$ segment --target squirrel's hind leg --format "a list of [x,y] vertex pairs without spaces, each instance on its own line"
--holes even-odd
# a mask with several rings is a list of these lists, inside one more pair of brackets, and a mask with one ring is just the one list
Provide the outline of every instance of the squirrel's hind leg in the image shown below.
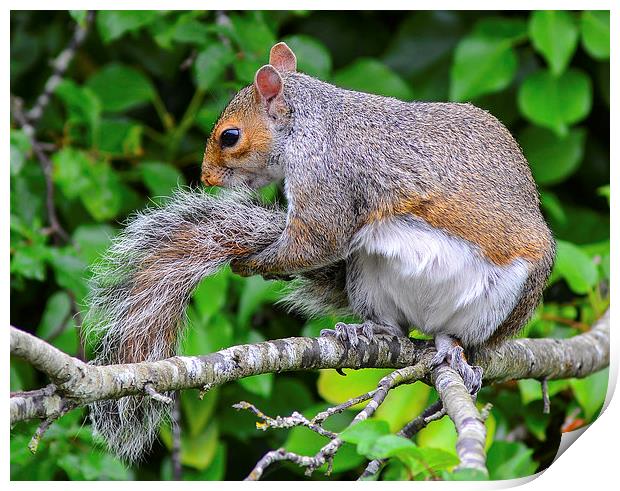
[[435,344],[437,353],[433,358],[431,362],[433,366],[437,366],[445,362],[461,376],[465,385],[472,395],[475,395],[480,389],[482,385],[482,376],[483,372],[481,367],[469,365],[465,356],[464,351],[457,339],[445,334],[437,334],[435,337]]
[[348,343],[352,347],[356,347],[362,337],[368,342],[371,342],[375,336],[392,336],[403,337],[405,335],[401,329],[392,325],[380,324],[370,320],[366,320],[363,324],[347,324],[340,322],[335,325],[334,329],[323,329],[320,333],[321,336],[334,336],[344,343]]

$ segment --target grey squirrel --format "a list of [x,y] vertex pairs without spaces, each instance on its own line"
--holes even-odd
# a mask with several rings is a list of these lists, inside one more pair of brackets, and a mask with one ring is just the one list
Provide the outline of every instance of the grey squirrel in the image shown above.
[[[450,362],[473,393],[481,386],[481,369],[468,365],[462,350],[496,343],[520,331],[539,301],[554,260],[555,242],[540,210],[538,193],[525,157],[507,129],[491,114],[470,104],[410,102],[342,89],[297,72],[295,54],[282,42],[271,49],[270,63],[257,70],[254,83],[240,91],[223,111],[208,140],[203,160],[202,179],[206,185],[252,189],[283,179],[287,205],[286,213],[265,207],[239,194],[217,199],[203,193],[180,195],[176,202],[135,221],[116,243],[116,269],[125,275],[106,286],[107,271],[97,276],[92,310],[100,315],[99,330],[104,332],[98,362],[123,362],[169,356],[175,352],[184,306],[198,281],[227,262],[240,275],[293,276],[295,286],[288,302],[311,314],[337,310],[353,312],[363,321],[359,324],[339,324],[320,333],[354,344],[377,335],[406,336],[412,327],[434,336],[437,352],[433,363]],[[137,420],[142,428],[160,417],[155,402],[128,397],[125,409],[112,402],[95,404],[94,423],[120,455],[132,459],[152,441],[153,435],[135,441]],[[130,266],[122,265],[134,253]],[[112,300],[123,298],[120,308]]]

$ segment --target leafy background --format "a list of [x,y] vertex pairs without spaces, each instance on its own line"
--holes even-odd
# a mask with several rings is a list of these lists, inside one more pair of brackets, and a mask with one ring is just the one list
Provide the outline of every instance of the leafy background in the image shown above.
[[[566,338],[586,329],[609,304],[609,12],[228,12],[219,18],[212,12],[102,11],[38,124],[37,135],[51,157],[59,218],[72,239],[68,242],[53,240],[46,225],[44,177],[26,136],[13,118],[11,130],[11,321],[71,354],[82,354],[78,330],[90,266],[131,212],[169,195],[177,185],[198,185],[199,167],[206,138],[219,113],[234,92],[251,81],[255,70],[267,61],[270,46],[284,39],[297,53],[301,71],[345,87],[404,99],[470,101],[491,111],[510,128],[524,150],[541,191],[543,210],[558,240],[558,258],[543,302],[522,335]],[[195,390],[181,394],[183,479],[241,479],[267,450],[279,447],[311,455],[326,441],[305,429],[257,431],[252,416],[235,412],[230,404],[249,399],[271,416],[299,410],[311,415],[325,407],[366,391],[386,372],[381,370],[350,371],[345,379],[334,372],[257,376],[213,390],[201,400]],[[594,420],[606,394],[607,371],[583,379],[550,382],[551,414],[543,415],[539,381],[525,380],[483,388],[479,403],[492,402],[487,449],[492,480],[528,475],[551,464],[562,433]],[[279,298],[282,285],[255,277],[242,279],[226,270],[200,284],[188,313],[191,325],[183,353],[200,354],[235,344],[295,335],[315,335],[335,319],[305,320],[286,314],[272,303]],[[431,424],[411,444],[388,437],[436,397],[435,391],[418,382],[393,391],[374,419],[345,437],[348,442],[336,458],[332,479],[351,479],[360,475],[365,456],[392,455],[382,479],[453,478],[455,432],[447,418]],[[34,457],[26,446],[36,424],[17,424],[11,435],[11,471],[12,479],[171,479],[171,431],[165,427],[148,461],[129,469],[95,444],[84,410],[73,411],[51,427]],[[76,22],[84,22],[85,12],[11,12],[11,91],[31,107],[51,73],[49,62],[68,44]],[[40,387],[45,379],[18,359],[11,361],[11,390]],[[272,479],[303,478],[295,466],[283,465],[267,475]],[[342,429],[354,414],[347,411],[326,425],[333,430]],[[270,198],[281,192],[274,185],[262,192]]]

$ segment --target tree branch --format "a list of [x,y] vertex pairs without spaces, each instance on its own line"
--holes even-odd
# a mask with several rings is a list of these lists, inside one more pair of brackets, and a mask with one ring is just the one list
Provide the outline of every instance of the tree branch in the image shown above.
[[447,413],[454,423],[457,431],[457,439],[456,448],[460,463],[459,468],[479,470],[488,475],[486,467],[486,459],[484,447],[486,436],[486,428],[482,417],[474,404],[474,400],[457,372],[444,363],[432,371],[431,378],[438,392]]
[[[486,472],[484,409],[481,415],[459,375],[445,363],[433,368],[431,363],[435,350],[432,342],[392,337],[377,337],[370,342],[361,341],[355,349],[344,344],[335,337],[291,338],[232,347],[207,355],[195,357],[177,356],[162,361],[101,366],[89,365],[58,350],[44,341],[11,326],[11,353],[24,358],[49,376],[52,384],[40,390],[11,394],[11,423],[36,418],[44,419],[33,440],[35,446],[50,423],[71,409],[96,401],[140,394],[172,403],[163,393],[180,389],[199,388],[205,391],[228,382],[253,375],[293,370],[359,368],[394,368],[398,369],[383,378],[374,390],[320,413],[310,420],[297,413],[287,417],[270,418],[249,403],[240,403],[236,408],[250,410],[263,420],[259,428],[305,426],[330,440],[315,456],[303,456],[280,449],[269,452],[257,463],[247,479],[259,479],[267,467],[275,462],[287,460],[306,468],[307,475],[326,463],[329,474],[333,458],[343,444],[338,434],[322,429],[322,423],[326,418],[360,402],[369,401],[355,417],[349,427],[372,416],[385,399],[389,391],[401,384],[422,380],[436,386],[440,400],[403,428],[399,434],[410,437],[431,421],[447,413],[454,423],[457,431],[456,449],[460,462],[459,467]],[[589,331],[569,339],[515,339],[493,348],[483,348],[470,355],[470,360],[484,368],[484,383],[521,378],[552,379],[587,376],[609,365],[609,314],[608,310]],[[380,471],[385,461],[371,461],[361,478],[368,478]]]
[[76,23],[75,32],[68,45],[56,58],[52,63],[53,71],[45,84],[43,92],[38,97],[34,106],[27,112],[26,116],[29,122],[34,125],[39,118],[43,115],[44,110],[48,104],[55,89],[62,80],[64,74],[68,68],[79,47],[85,40],[94,16],[94,11],[88,11],[83,23]]
[[[77,407],[99,400],[113,399],[128,395],[145,394],[148,386],[158,393],[189,388],[212,388],[237,379],[264,373],[299,370],[358,368],[403,368],[423,362],[427,367],[435,351],[432,343],[426,341],[379,337],[370,343],[360,342],[356,349],[350,349],[331,337],[307,338],[290,338],[232,347],[204,356],[179,356],[160,361],[117,365],[99,366],[89,365],[58,350],[44,341],[11,326],[11,353],[24,359],[49,376],[54,385],[42,390],[14,394],[11,398],[11,422],[53,416],[68,402]],[[609,365],[609,312],[605,312],[590,331],[568,339],[520,339],[510,340],[493,349],[482,349],[470,357],[470,361],[483,367],[485,383],[523,378],[552,379],[584,377]]]

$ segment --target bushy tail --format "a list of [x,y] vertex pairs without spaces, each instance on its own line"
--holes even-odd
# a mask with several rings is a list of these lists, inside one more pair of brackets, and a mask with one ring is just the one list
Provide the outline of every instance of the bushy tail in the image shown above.
[[[101,263],[95,267],[86,322],[89,332],[97,341],[95,364],[115,364],[163,359],[175,355],[184,321],[184,313],[192,292],[201,279],[214,273],[232,259],[259,251],[277,239],[285,226],[285,213],[281,210],[265,207],[253,201],[247,193],[229,192],[214,196],[202,191],[178,191],[165,205],[138,214],[116,238]],[[91,417],[94,428],[107,442],[110,449],[120,457],[129,461],[137,460],[153,443],[161,420],[169,415],[167,405],[148,397],[132,396],[113,401],[104,401],[91,404]]]
[[[226,192],[215,196],[202,191],[184,191],[178,190],[166,204],[139,213],[115,239],[103,259],[94,269],[85,324],[90,337],[96,339],[96,364],[113,364],[160,360],[176,354],[185,318],[185,310],[192,292],[199,282],[236,258],[260,251],[278,239],[285,225],[287,215],[283,210],[258,204],[247,192]],[[127,461],[137,460],[152,446],[161,420],[169,416],[169,407],[149,397],[131,396],[117,400],[97,402],[91,405],[91,418],[95,431],[103,437],[111,451]],[[312,315],[346,309],[348,304],[344,287],[345,264],[341,262],[295,277],[288,296],[284,300],[290,307]]]

